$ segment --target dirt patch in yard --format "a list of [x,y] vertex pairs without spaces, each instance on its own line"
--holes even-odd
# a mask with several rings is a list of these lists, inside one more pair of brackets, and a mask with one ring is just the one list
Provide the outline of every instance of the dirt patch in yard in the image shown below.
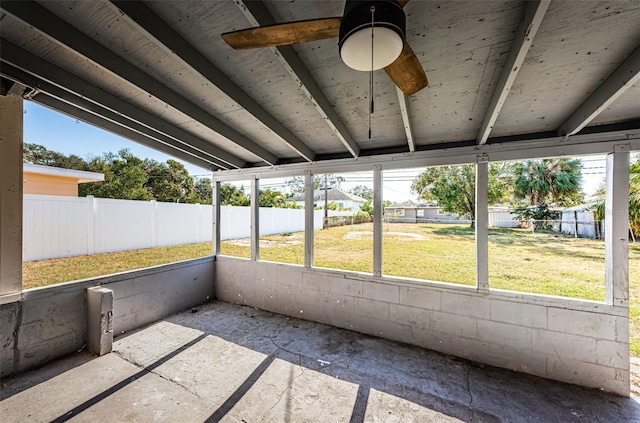
[[[284,241],[277,241],[260,239],[259,244],[260,248],[276,248],[303,244],[303,240],[296,239]],[[251,247],[251,238],[244,238],[242,239],[238,239],[226,241],[230,244],[245,247]]]
[[[419,234],[403,232],[383,232],[383,238],[390,239],[398,241],[420,241],[429,239],[426,236]],[[364,239],[372,237],[372,232],[368,231],[354,231],[346,234],[343,238],[349,240],[357,240]]]

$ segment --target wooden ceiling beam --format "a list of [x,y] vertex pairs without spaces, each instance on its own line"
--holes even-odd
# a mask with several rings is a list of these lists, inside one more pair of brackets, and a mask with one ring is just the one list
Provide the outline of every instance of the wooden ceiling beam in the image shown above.
[[[0,38],[0,48],[2,52],[2,73],[23,80],[32,76],[29,81],[23,81],[28,85],[47,92],[51,95],[80,107],[79,101],[83,102],[85,109],[92,110],[98,106],[129,121],[128,127],[161,139],[177,148],[188,147],[203,158],[213,162],[224,168],[240,168],[246,166],[246,162],[209,143],[118,97],[99,88],[87,81],[48,62],[18,47],[6,40]],[[14,69],[24,73],[18,75]],[[94,106],[87,104],[91,102]]]
[[[291,46],[281,46],[279,47],[271,47],[277,58],[295,81],[333,131],[353,157],[358,157],[360,153],[359,147],[331,104],[317,84],[311,74]],[[252,25],[257,26],[273,25],[277,23],[262,1],[249,1],[235,0],[236,4]]]
[[309,161],[315,160],[316,153],[246,93],[234,82],[213,64],[201,53],[158,16],[147,6],[140,1],[117,1],[111,0],[112,4],[129,19],[152,38],[156,44],[165,49],[169,54],[173,54],[186,65],[201,75],[252,115],[299,155]]
[[640,80],[640,45],[632,53],[589,97],[585,101],[561,126],[558,131],[558,135],[563,136],[570,136],[579,132],[633,85]]
[[164,102],[205,126],[271,165],[278,164],[279,158],[195,104],[137,67],[66,22],[45,8],[32,1],[21,1],[19,2],[2,2],[0,6],[2,10],[15,18],[32,27],[57,44],[89,60],[118,77]]
[[495,88],[482,124],[476,140],[477,144],[481,145],[486,143],[502,108],[507,99],[509,93],[524,62],[527,53],[530,47],[550,4],[550,0],[529,0],[526,5],[524,17],[516,33],[497,84]]

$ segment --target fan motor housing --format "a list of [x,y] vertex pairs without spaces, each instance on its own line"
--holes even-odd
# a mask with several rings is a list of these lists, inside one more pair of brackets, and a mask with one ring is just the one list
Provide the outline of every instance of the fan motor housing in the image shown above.
[[[371,70],[367,68],[354,66],[348,62],[343,54],[343,47],[348,39],[358,32],[373,27],[374,29],[381,28],[392,31],[398,35],[402,43],[405,43],[406,17],[402,8],[396,1],[388,0],[370,1],[352,0],[346,2],[343,18],[339,33],[339,51],[341,56],[347,65],[358,70]],[[366,49],[366,44],[361,47]]]

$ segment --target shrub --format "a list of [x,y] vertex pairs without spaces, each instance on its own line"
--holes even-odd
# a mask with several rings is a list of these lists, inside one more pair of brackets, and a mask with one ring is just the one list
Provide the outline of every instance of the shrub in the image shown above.
[[552,221],[557,219],[561,216],[559,211],[549,209],[548,204],[542,204],[536,207],[530,206],[519,206],[514,209],[515,219],[523,223],[533,220],[534,229],[551,229],[553,225]]

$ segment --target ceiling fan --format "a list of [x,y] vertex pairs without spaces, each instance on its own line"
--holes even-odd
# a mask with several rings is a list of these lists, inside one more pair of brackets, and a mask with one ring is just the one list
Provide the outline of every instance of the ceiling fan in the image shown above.
[[222,34],[222,38],[234,49],[248,49],[280,46],[339,37],[339,54],[346,65],[357,70],[371,72],[383,68],[394,83],[407,95],[413,95],[428,85],[426,74],[415,54],[406,41],[406,18],[403,8],[410,0],[379,0],[375,1],[359,0],[346,0],[343,17],[327,18],[284,23],[230,32]]

